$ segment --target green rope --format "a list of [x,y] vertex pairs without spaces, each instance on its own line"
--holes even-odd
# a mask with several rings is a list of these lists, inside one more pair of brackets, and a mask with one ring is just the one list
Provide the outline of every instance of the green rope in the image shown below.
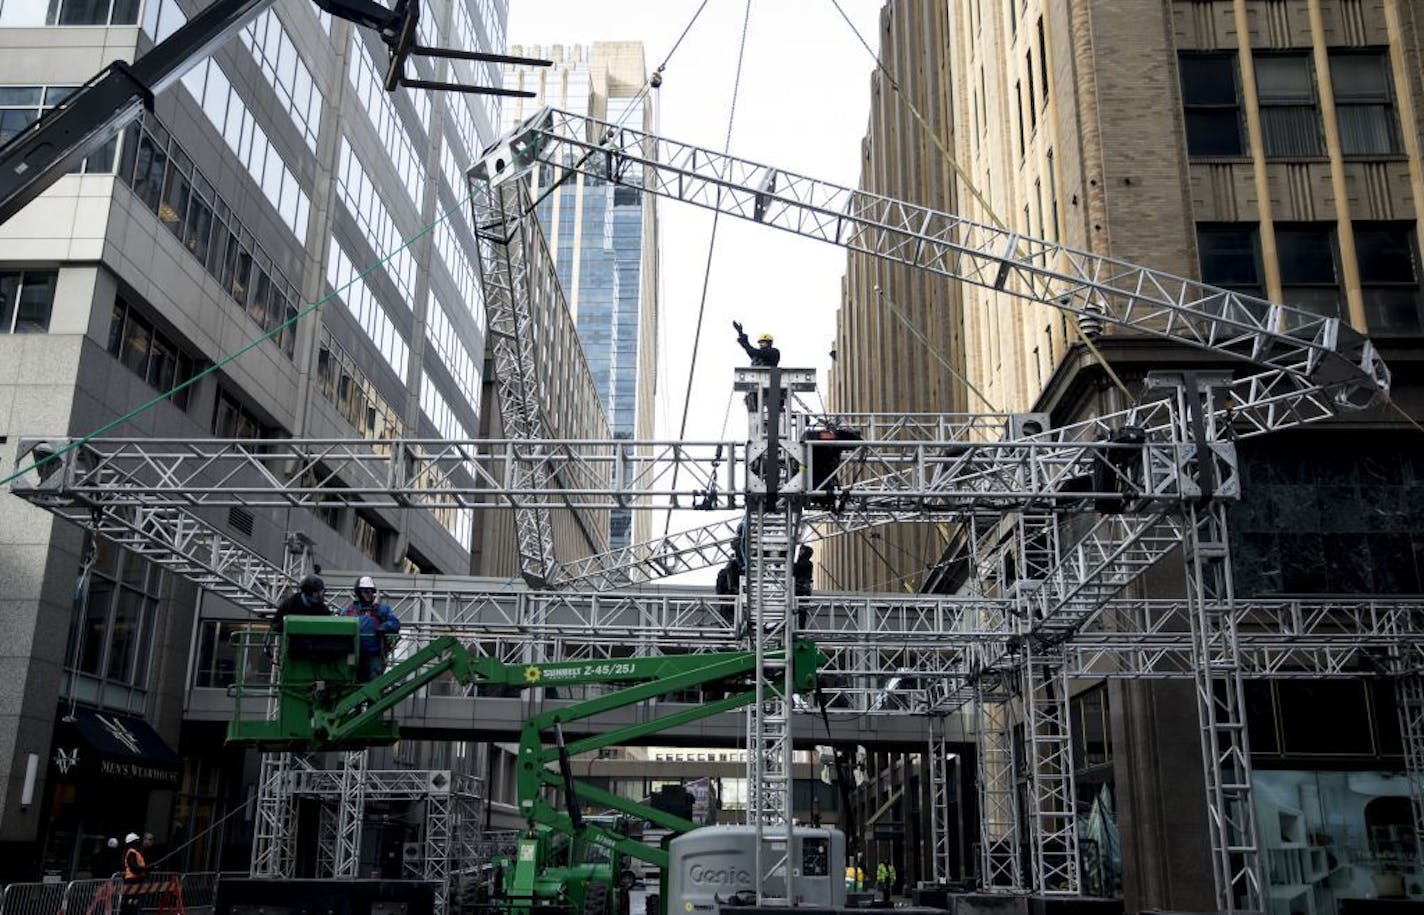
[[7,485],[26,473],[33,471],[142,414],[157,404],[166,400],[241,357],[264,341],[271,339],[303,317],[315,311],[330,300],[387,263],[392,258],[432,231],[437,226],[447,220],[473,198],[472,192],[461,201],[426,225],[399,246],[353,277],[349,281],[317,301],[305,307],[270,330],[261,334],[236,351],[222,358],[186,381],[134,408],[102,426],[28,466],[14,470],[11,474],[0,480],[0,486]]

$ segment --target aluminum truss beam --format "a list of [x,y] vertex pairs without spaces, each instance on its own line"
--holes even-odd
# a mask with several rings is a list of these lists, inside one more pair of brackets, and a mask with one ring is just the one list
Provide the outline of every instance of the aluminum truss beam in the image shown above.
[[1072,732],[1069,708],[1068,681],[1060,659],[1050,655],[1030,655],[1022,669],[1020,690],[1023,701],[1028,802],[1027,809],[1034,890],[1045,895],[1080,895],[1081,875],[1077,836],[1076,797],[1073,778]]
[[[499,188],[487,186],[472,196],[473,219],[479,247],[478,272],[484,295],[488,346],[491,352],[503,427],[512,439],[531,442],[547,438],[550,426],[537,355],[538,320],[551,314],[561,318],[567,311],[562,292],[524,184],[511,183]],[[552,520],[548,503],[515,503],[516,540],[521,575],[533,586],[547,586],[556,576]],[[550,490],[554,472],[548,463],[536,460],[508,464],[509,481],[518,490],[542,493]]]
[[943,882],[958,876],[955,872],[950,852],[952,828],[950,817],[951,806],[959,804],[959,799],[952,796],[948,772],[952,744],[947,740],[945,715],[931,715],[928,720],[928,767],[930,791],[931,858],[933,880]]
[[449,789],[448,779],[444,785],[445,791],[432,791],[425,797],[425,829],[422,868],[422,878],[435,884],[434,915],[445,915],[450,889],[450,865],[455,827],[455,800]]
[[1218,908],[1224,911],[1261,912],[1267,908],[1253,794],[1251,762],[1235,622],[1225,506],[1216,506],[1187,512],[1188,535],[1184,546],[1193,648],[1193,667],[1201,729],[1203,768],[1207,795],[1210,838]]
[[[661,441],[287,439],[222,440],[105,438],[28,440],[21,443],[21,463],[41,446],[59,451],[46,475],[26,474],[11,484],[14,493],[45,508],[184,505],[245,508],[357,506],[367,508],[566,508],[575,503],[586,509],[685,507],[693,491],[737,492],[746,485],[740,466],[755,458],[744,441],[678,443]],[[1094,498],[1120,497],[1123,485],[1142,490],[1142,497],[1167,506],[1198,497],[1196,490],[1180,490],[1179,446],[1171,442],[1147,442],[1133,461],[1133,476],[1121,471],[1104,489],[1083,488],[1096,468],[1125,447],[1098,441],[1048,440],[1021,443],[863,441],[847,460],[854,473],[843,473],[837,500],[853,513],[938,516],[976,510],[1007,511],[1038,504],[1080,508]],[[803,444],[787,443],[787,453],[803,468]],[[741,508],[745,500],[729,494],[720,508]]]
[[333,876],[340,878],[355,878],[359,876],[362,826],[364,818],[366,797],[368,750],[344,752],[340,772],[340,792],[337,797],[338,814],[335,838],[336,846],[333,856]]
[[294,777],[294,753],[263,753],[261,760],[252,852],[249,875],[253,877],[288,878],[293,877],[295,826],[295,805],[291,802]]
[[980,884],[988,892],[1022,891],[1025,886],[1019,850],[1020,830],[1012,708],[1008,692],[1000,688],[1002,684],[989,685],[980,681],[975,687],[974,709],[976,724],[977,785],[980,804]]
[[[1370,403],[1388,388],[1389,375],[1370,341],[1339,321],[1037,239],[868,192],[838,186],[724,154],[553,109],[544,109],[508,134],[469,172],[473,191],[485,194],[492,183],[504,183],[536,164],[559,170],[573,170],[901,263],[1144,334],[1253,362],[1284,375],[1297,390],[1333,388],[1336,403]],[[1299,423],[1299,416],[1262,416],[1257,421]]]

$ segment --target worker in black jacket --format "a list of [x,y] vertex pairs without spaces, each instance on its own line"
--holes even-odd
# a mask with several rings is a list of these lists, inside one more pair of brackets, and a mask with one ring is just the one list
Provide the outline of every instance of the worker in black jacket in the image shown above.
[[758,337],[758,346],[752,347],[741,323],[734,320],[733,325],[738,335],[737,341],[750,357],[752,366],[775,366],[779,364],[780,354],[779,350],[773,346],[773,338],[771,334],[764,333]]
[[308,615],[325,616],[330,615],[331,611],[326,604],[324,598],[325,586],[322,577],[311,573],[301,580],[298,591],[288,597],[278,606],[272,620],[271,631],[279,634],[283,629],[285,617],[292,615]]

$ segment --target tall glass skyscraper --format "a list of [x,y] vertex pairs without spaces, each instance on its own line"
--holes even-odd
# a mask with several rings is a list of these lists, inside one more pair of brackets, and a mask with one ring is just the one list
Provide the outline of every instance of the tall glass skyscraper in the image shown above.
[[[656,198],[631,187],[615,187],[581,174],[544,198],[538,209],[562,285],[615,438],[651,438],[654,433],[654,399],[656,391],[655,343],[659,316]],[[645,92],[646,68],[641,42],[597,42],[589,46],[515,47],[511,53],[553,59],[553,68],[509,68],[504,85],[537,93],[537,98],[506,100],[504,126],[513,127],[544,104],[650,132],[653,124],[653,97]],[[647,512],[613,511],[610,521],[610,547],[617,548],[647,537]],[[552,170],[539,173],[535,180],[545,188],[561,177]]]

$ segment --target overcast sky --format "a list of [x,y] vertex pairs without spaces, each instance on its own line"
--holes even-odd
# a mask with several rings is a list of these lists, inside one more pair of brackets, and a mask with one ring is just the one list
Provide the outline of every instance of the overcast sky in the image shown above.
[[[859,151],[867,118],[869,75],[875,63],[830,0],[754,0],[730,146],[735,155],[842,184],[857,184]],[[785,365],[827,367],[845,258],[843,249],[730,218],[719,221],[694,391],[703,408],[693,410],[687,437],[721,436],[733,366],[744,360],[729,323],[739,316],[753,337],[765,330],[775,334]],[[658,134],[721,151],[725,144],[745,2],[710,0],[665,69],[663,87],[657,91]],[[650,71],[665,59],[701,1],[601,2],[594,0],[510,0],[510,44],[590,43],[600,40],[642,40]],[[666,200],[661,203],[664,336],[659,434],[675,438],[685,391],[711,231],[710,213]],[[841,7],[874,47],[879,0],[841,0]]]
[[[830,0],[756,0],[752,4],[730,148],[731,154],[848,186],[858,184],[860,143],[866,126],[873,59]],[[740,317],[752,338],[764,331],[774,333],[784,366],[818,367],[823,389],[846,255],[841,248],[725,217],[718,225],[687,435],[692,440],[745,435],[745,409],[730,397],[732,367],[745,362],[729,322]],[[666,66],[663,85],[657,92],[658,134],[720,151],[725,145],[746,2],[710,0]],[[660,343],[659,438],[677,439],[709,249],[711,213],[665,200],[661,204],[663,333]],[[702,0],[510,0],[510,44],[590,43],[601,40],[642,40],[650,72],[666,58]],[[842,8],[871,47],[877,47],[878,0],[839,0]],[[708,521],[707,515],[693,515],[675,527]]]

